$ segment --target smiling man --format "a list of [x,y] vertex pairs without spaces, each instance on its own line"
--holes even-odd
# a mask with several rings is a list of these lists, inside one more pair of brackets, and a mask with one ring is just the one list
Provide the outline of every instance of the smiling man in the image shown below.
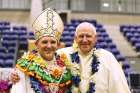
[[79,49],[83,52],[82,53],[86,54],[89,53],[94,46],[96,42],[96,29],[91,25],[93,24],[85,23],[87,22],[83,23],[79,25],[78,26],[76,29],[75,36],[75,40],[78,45]]
[[44,10],[33,23],[33,27],[35,35],[35,43],[36,49],[34,50],[29,51],[23,55],[20,59],[17,60],[16,69],[16,70],[18,77],[18,82],[14,84],[13,85],[10,93],[69,93],[70,89],[69,88],[71,85],[71,74],[69,69],[67,69],[65,60],[67,60],[64,54],[60,55],[57,55],[56,50],[57,50],[61,34],[62,34],[63,30],[63,23],[61,19],[57,13],[51,9],[47,8],[49,9]]
[[81,23],[77,26],[74,39],[77,45],[77,49],[72,48],[74,47],[64,48],[59,50],[56,52],[60,53],[64,51],[66,51],[65,52],[69,59],[72,63],[71,67],[72,79],[72,93],[130,93],[130,92],[125,76],[121,66],[117,61],[113,55],[109,51],[102,49],[96,49],[95,46],[97,38],[96,30],[94,26],[91,24],[87,22],[82,22],[84,23]]
[[42,57],[44,59],[50,61],[52,60],[57,49],[58,43],[58,41],[53,37],[44,37],[36,41],[35,45],[37,46],[37,50]]

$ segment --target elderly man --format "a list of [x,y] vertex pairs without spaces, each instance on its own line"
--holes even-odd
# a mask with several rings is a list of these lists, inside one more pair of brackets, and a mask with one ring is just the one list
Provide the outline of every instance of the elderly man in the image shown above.
[[96,31],[95,27],[91,24],[86,22],[83,22],[77,26],[74,39],[77,44],[78,47],[75,48],[71,47],[60,49],[57,52],[58,54],[65,53],[70,61],[71,61],[71,64],[66,66],[69,68],[70,68],[72,75],[72,84],[73,84],[71,89],[72,93],[130,93],[129,87],[128,87],[126,79],[124,75],[124,73],[120,65],[115,58],[109,51],[102,49],[96,49],[95,47],[96,39],[97,39],[96,35]]
[[13,84],[11,91],[11,93],[68,93],[69,91],[68,87],[69,88],[71,84],[71,75],[70,70],[67,69],[66,66],[68,62],[66,57],[65,54],[57,55],[56,52],[55,52],[58,46],[59,40],[63,30],[63,24],[61,19],[57,13],[50,9],[45,9],[41,14],[35,21],[33,24],[33,29],[34,27],[36,42],[35,40],[36,50],[30,51],[29,52],[24,54],[17,62],[16,67],[16,71],[19,76],[20,80],[15,84]]
[[72,81],[73,79],[72,93],[130,93],[129,87],[128,87],[126,79],[123,71],[120,65],[115,58],[109,51],[102,49],[96,49],[95,46],[96,41],[97,37],[96,35],[96,31],[95,27],[91,24],[86,22],[83,22],[77,26],[75,34],[75,38],[74,38],[79,48],[75,49],[71,47],[58,50],[57,52],[60,53],[64,50],[69,59],[72,63],[71,67],[72,76],[73,74]]

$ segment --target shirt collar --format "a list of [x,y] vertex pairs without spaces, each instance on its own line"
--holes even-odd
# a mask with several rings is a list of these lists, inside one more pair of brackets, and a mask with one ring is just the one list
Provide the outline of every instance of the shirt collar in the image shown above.
[[82,52],[78,47],[78,53],[83,56],[86,56],[94,54],[93,53],[96,49],[97,48],[92,48],[92,50],[88,53],[86,55],[82,53]]

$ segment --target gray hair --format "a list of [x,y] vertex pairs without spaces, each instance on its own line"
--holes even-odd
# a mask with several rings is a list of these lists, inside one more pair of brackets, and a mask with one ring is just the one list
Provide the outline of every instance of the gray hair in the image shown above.
[[80,23],[76,28],[75,35],[76,37],[78,30],[82,27],[86,27],[91,28],[94,34],[96,35],[97,33],[96,34],[96,30],[95,26],[88,22],[84,22]]

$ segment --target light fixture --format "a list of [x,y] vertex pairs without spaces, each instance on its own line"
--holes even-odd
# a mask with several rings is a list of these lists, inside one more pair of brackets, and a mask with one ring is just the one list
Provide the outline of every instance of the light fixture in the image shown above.
[[109,7],[109,3],[103,3],[103,7]]

